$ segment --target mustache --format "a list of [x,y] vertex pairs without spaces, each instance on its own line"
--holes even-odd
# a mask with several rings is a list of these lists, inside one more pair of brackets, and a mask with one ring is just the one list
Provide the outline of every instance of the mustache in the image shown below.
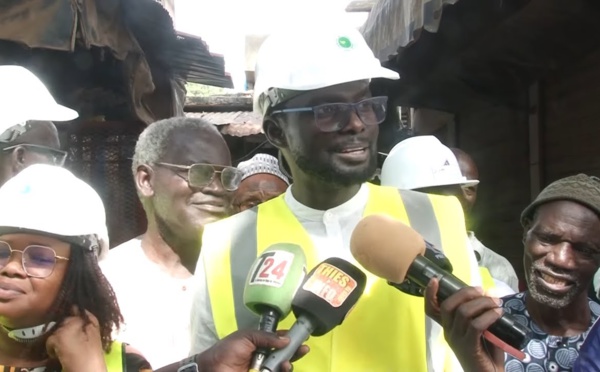
[[531,272],[537,271],[551,275],[565,280],[570,281],[576,284],[579,284],[579,280],[573,271],[557,268],[546,264],[542,262],[533,262],[531,268]]
[[335,151],[340,151],[348,148],[359,147],[363,147],[371,149],[375,148],[374,147],[373,142],[368,139],[362,139],[356,138],[356,139],[340,142],[335,144],[330,148]]

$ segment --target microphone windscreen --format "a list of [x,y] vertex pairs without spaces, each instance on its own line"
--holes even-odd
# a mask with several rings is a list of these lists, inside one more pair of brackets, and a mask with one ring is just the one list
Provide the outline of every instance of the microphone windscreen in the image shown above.
[[377,276],[394,283],[400,283],[404,281],[409,268],[416,257],[425,253],[426,244],[423,238],[413,229],[399,221],[383,214],[375,214],[363,218],[358,224],[352,233],[350,245],[351,253],[363,268]]
[[326,260],[317,265],[307,276],[304,282],[298,290],[292,302],[292,309],[297,319],[301,315],[308,316],[314,323],[313,336],[320,336],[330,331],[335,327],[343,322],[346,316],[354,306],[364,291],[366,283],[366,275],[359,268],[340,258],[333,257]]
[[249,272],[244,290],[244,303],[250,310],[259,315],[267,308],[276,310],[282,318],[287,316],[291,310],[291,302],[306,273],[306,260],[303,250],[299,245],[288,243],[278,243],[270,246],[254,262]]

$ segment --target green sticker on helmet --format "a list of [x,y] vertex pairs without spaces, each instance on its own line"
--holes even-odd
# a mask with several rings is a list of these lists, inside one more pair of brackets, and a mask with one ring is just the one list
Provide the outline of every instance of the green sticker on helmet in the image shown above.
[[348,37],[343,36],[338,38],[337,42],[340,47],[346,49],[352,48],[353,45],[351,41]]

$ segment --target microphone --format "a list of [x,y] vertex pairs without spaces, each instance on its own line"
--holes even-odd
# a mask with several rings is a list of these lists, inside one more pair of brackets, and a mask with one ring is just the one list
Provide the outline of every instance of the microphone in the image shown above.
[[[352,233],[350,246],[352,254],[362,267],[379,277],[386,279],[396,287],[407,279],[424,289],[432,278],[439,279],[438,297],[441,303],[450,296],[468,285],[423,256],[426,252],[427,244],[419,234],[408,226],[386,215],[371,215],[362,219]],[[517,321],[513,315],[505,313],[484,333],[485,338],[512,355],[522,360],[525,356],[520,350],[524,348],[528,341],[531,330]],[[437,251],[436,256],[440,256],[441,252]]]
[[333,257],[322,262],[310,272],[292,300],[292,309],[297,320],[293,325],[287,335],[290,339],[290,343],[284,348],[271,353],[267,358],[260,372],[275,372],[283,362],[290,360],[296,351],[310,336],[322,336],[341,324],[358,300],[364,291],[366,283],[366,275],[359,268],[340,258]]
[[[270,246],[254,262],[248,274],[243,297],[245,306],[260,317],[259,330],[275,333],[280,319],[285,318],[291,311],[291,302],[306,273],[306,260],[303,250],[299,245],[288,243],[278,243]],[[265,349],[256,349],[249,372],[258,372],[269,350]]]

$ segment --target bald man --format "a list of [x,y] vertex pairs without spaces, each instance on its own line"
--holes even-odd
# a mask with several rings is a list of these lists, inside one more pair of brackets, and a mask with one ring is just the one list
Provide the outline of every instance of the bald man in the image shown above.
[[[471,213],[473,207],[477,199],[478,184],[461,187],[464,196],[463,207],[467,223],[468,233],[469,240],[474,250],[479,265],[487,268],[493,278],[501,281],[505,283],[516,292],[519,292],[518,283],[518,278],[514,269],[508,260],[487,247],[479,241],[471,229],[473,224]],[[462,175],[468,180],[479,180],[479,175],[477,167],[473,159],[465,152],[457,148],[450,148],[457,159]]]

